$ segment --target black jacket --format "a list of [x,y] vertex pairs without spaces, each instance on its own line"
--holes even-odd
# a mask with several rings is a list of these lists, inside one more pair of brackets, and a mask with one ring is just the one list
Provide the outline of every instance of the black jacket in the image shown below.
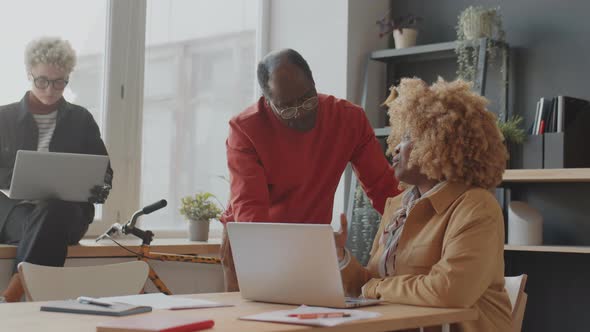
[[[37,125],[32,115],[28,110],[28,91],[19,102],[0,107],[0,188],[5,189],[9,188],[16,157],[17,150],[37,150],[38,140],[38,130]],[[69,103],[62,98],[57,107],[58,111],[55,130],[49,145],[49,151],[56,152],[108,155],[105,145],[101,138],[99,129],[97,124],[88,110],[80,106]],[[10,199],[0,193],[0,231],[5,222],[6,218],[12,209],[19,201]],[[94,206],[89,203],[80,203],[90,224],[94,217]],[[112,184],[113,172],[109,164],[105,178],[105,183]]]

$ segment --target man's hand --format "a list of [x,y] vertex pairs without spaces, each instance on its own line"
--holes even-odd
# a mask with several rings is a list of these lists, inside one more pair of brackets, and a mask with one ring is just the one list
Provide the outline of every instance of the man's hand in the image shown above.
[[345,246],[347,241],[347,220],[346,215],[342,213],[340,216],[341,226],[341,228],[339,232],[335,232],[334,234],[337,252],[338,258],[340,260],[344,259],[345,252],[344,251]]
[[89,203],[97,204],[101,204],[105,203],[106,199],[107,199],[109,194],[112,187],[108,184],[103,184],[105,185],[97,185],[90,189],[91,195],[88,200]]

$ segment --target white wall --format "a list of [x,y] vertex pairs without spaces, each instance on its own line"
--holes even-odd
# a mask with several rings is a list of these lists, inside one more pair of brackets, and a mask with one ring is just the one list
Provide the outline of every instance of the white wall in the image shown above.
[[[361,91],[367,57],[372,51],[387,47],[387,37],[379,38],[375,22],[386,14],[389,8],[389,0],[272,0],[270,4],[270,15],[269,50],[276,50],[284,48],[292,48],[300,52],[307,60],[313,72],[319,92],[335,95],[341,98],[345,98],[357,104],[361,103]],[[384,125],[377,122],[376,106],[384,95],[385,66],[373,62],[370,68],[371,83],[369,90],[368,116],[373,125]]]
[[334,95],[341,98],[346,98],[347,82],[346,78],[347,72],[346,58],[348,31],[348,1],[340,0],[272,0],[270,4],[270,21],[269,50],[276,50],[286,48],[291,48],[300,52],[310,65],[319,92]]
[[[361,104],[361,95],[364,79],[367,59],[371,52],[375,50],[387,48],[388,37],[378,38],[378,28],[375,22],[386,14],[389,9],[389,0],[375,0],[371,1],[359,0],[348,0],[348,20],[347,69],[347,99],[357,104]],[[373,127],[383,127],[383,110],[378,106],[385,97],[385,90],[386,69],[384,64],[373,61],[369,65],[368,95],[366,109],[367,115]]]

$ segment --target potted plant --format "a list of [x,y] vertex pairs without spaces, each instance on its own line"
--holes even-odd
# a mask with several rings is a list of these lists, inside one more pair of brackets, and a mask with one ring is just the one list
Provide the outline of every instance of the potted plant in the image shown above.
[[397,17],[392,19],[389,16],[390,11],[386,16],[380,20],[376,22],[380,29],[379,36],[381,37],[393,31],[393,35],[396,49],[414,46],[416,45],[416,40],[418,32],[417,27],[418,23],[423,19],[421,17],[411,14]]
[[[458,58],[458,67],[457,76],[468,81],[474,81],[475,77],[475,70],[478,59],[479,51],[479,43],[474,42],[475,39],[482,38],[488,38],[487,50],[490,60],[497,58],[499,52],[506,52],[506,48],[502,45],[505,40],[505,33],[502,27],[502,20],[499,12],[499,8],[493,8],[487,9],[480,6],[469,6],[459,14],[456,30],[458,39],[456,51]],[[502,63],[501,74],[505,69]]]
[[508,142],[512,144],[522,144],[526,138],[526,133],[522,127],[523,117],[519,115],[515,115],[505,121],[498,120],[498,126],[503,135],[505,142]]
[[206,192],[200,192],[192,196],[187,196],[181,199],[181,206],[180,211],[181,215],[185,216],[189,222],[189,237],[190,241],[207,241],[208,239],[210,220],[219,218],[222,211],[212,199],[216,199],[213,194]]
[[[505,121],[498,119],[498,127],[502,134],[504,138],[504,142],[510,155],[511,146],[523,144],[526,138],[526,134],[524,129],[522,127],[523,117],[519,115],[514,115]],[[509,168],[510,164],[508,159],[507,164],[507,168]]]
[[456,30],[458,42],[455,51],[457,55],[458,68],[457,73],[458,78],[475,83],[474,87],[479,88],[479,84],[484,82],[476,82],[476,69],[479,61],[480,47],[480,42],[476,39],[483,38],[487,38],[485,48],[490,66],[495,66],[499,68],[498,91],[500,91],[498,103],[499,107],[498,113],[500,118],[504,118],[507,94],[506,87],[508,83],[505,77],[507,78],[506,72],[507,46],[505,42],[505,33],[502,27],[502,21],[499,8],[484,8],[480,6],[469,6],[459,14]]

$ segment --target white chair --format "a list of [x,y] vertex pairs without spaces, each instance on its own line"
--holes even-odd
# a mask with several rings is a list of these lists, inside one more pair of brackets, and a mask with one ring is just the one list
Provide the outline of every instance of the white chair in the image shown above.
[[505,288],[509,296],[512,307],[512,315],[513,331],[517,332],[521,331],[528,295],[524,292],[527,280],[527,275],[523,273],[523,275],[511,277],[505,277]]
[[28,301],[40,301],[72,299],[81,296],[99,297],[118,296],[139,294],[144,286],[148,275],[149,267],[147,263],[142,261],[132,261],[123,263],[82,267],[56,267],[42,266],[24,262],[18,264],[18,270],[25,292]]

